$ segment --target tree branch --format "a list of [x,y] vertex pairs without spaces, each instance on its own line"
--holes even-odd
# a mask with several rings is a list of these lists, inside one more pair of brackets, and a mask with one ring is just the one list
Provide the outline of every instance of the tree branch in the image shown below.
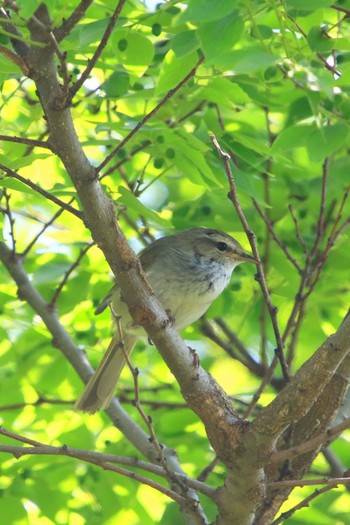
[[78,267],[82,259],[91,247],[94,246],[94,242],[90,242],[82,249],[81,249],[78,257],[65,273],[63,278],[62,280],[56,289],[49,304],[50,307],[53,308],[57,302],[59,296],[63,288],[64,287],[73,271]]
[[62,25],[54,29],[54,33],[57,41],[58,42],[62,41],[65,37],[69,35],[72,30],[79,22],[84,16],[88,8],[93,2],[93,0],[81,0],[80,4],[76,8],[73,12],[62,24]]
[[276,452],[272,455],[270,462],[275,463],[279,463],[287,459],[292,458],[310,451],[317,449],[320,445],[325,444],[331,441],[336,437],[345,429],[350,428],[350,417],[348,419],[326,431],[318,435],[312,439],[308,440],[297,446],[287,449]]
[[284,522],[287,519],[293,515],[296,511],[302,509],[300,508],[308,507],[311,501],[322,494],[323,494],[336,487],[329,485],[315,491],[292,508],[287,511],[282,513],[278,518],[271,523],[271,525],[277,525]]
[[[110,37],[119,17],[126,0],[119,0],[116,9],[111,17],[107,27],[97,48],[93,56],[89,61],[87,66],[82,74],[75,84],[71,87],[70,92],[70,99],[71,101],[87,79],[102,53],[107,44]],[[79,17],[81,13],[80,11]]]
[[82,220],[83,216],[82,212],[70,206],[70,205],[59,199],[30,180],[23,177],[16,172],[11,169],[0,163],[0,167],[8,176],[18,180],[38,193],[61,208],[71,213],[77,217]]
[[[13,454],[17,459],[25,455],[50,455],[67,456],[87,462],[95,464],[104,468],[106,464],[117,464],[135,468],[151,473],[167,479],[167,474],[162,466],[151,464],[137,458],[97,452],[88,450],[69,447],[65,445],[57,447],[45,444],[31,439],[8,430],[0,426],[0,434],[30,446],[31,447],[24,447],[4,445],[0,445],[0,452],[7,452]],[[204,494],[212,499],[215,499],[215,489],[195,479],[188,477],[184,474],[173,472],[174,478],[188,487],[192,488]]]
[[[46,222],[44,222],[43,226],[39,232],[37,233],[24,250],[21,254],[23,258],[24,257],[26,256],[36,243],[40,237],[46,230],[49,226],[53,225],[54,222],[59,218],[61,214],[65,211],[64,208],[60,208],[52,217],[51,219]],[[68,205],[70,205],[75,199],[73,196],[70,201],[69,200]]]
[[170,90],[160,102],[151,110],[119,144],[105,159],[98,167],[97,169],[99,172],[109,163],[112,158],[118,154],[120,150],[124,147],[126,143],[130,141],[133,137],[145,123],[149,121],[168,100],[174,96],[182,87],[185,84],[194,76],[197,70],[200,65],[204,60],[205,56],[201,56],[196,65],[192,69],[174,88]]
[[50,142],[33,139],[29,139],[27,138],[14,136],[0,135],[0,140],[17,143],[24,144],[35,147],[39,147],[51,150],[51,148],[49,143]]
[[323,391],[350,350],[350,319],[348,316],[344,321],[336,333],[329,337],[313,355],[298,371],[292,379],[274,400],[258,414],[257,418],[252,424],[251,431],[255,430],[270,439],[284,431],[287,426],[298,420],[307,413]]
[[280,363],[285,381],[289,381],[289,374],[287,365],[284,358],[283,347],[284,349],[284,343],[281,336],[277,318],[277,309],[272,303],[261,262],[259,253],[254,233],[248,223],[239,202],[238,195],[235,183],[230,164],[230,157],[226,152],[222,150],[215,135],[211,134],[211,139],[224,165],[226,174],[230,188],[229,198],[232,202],[238,215],[242,225],[250,243],[254,256],[259,262],[257,266],[258,274],[257,279],[259,283],[267,306],[269,311],[273,328],[275,335],[277,347],[275,351]]
[[334,487],[338,486],[340,484],[350,484],[350,477],[346,477],[332,478],[326,477],[325,478],[302,480],[295,480],[293,479],[273,482],[272,485],[274,488],[293,487],[291,488],[299,487],[319,485],[326,485]]

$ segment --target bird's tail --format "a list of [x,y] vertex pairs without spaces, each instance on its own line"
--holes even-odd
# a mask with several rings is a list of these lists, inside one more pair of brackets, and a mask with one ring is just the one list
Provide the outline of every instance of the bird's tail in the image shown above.
[[101,362],[93,375],[88,382],[84,391],[75,404],[75,409],[93,414],[100,409],[107,408],[111,402],[118,379],[126,362],[125,353],[130,356],[137,339],[135,336],[126,335],[124,342],[121,342],[118,332],[113,338]]

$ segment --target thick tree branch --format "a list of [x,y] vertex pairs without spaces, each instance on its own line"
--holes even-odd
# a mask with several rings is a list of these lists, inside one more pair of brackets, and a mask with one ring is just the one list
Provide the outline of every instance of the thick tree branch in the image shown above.
[[291,381],[270,404],[261,411],[252,425],[251,430],[255,430],[262,435],[265,435],[268,439],[281,433],[288,425],[301,418],[311,407],[332,378],[337,369],[350,350],[350,318],[347,318],[340,327],[336,333],[329,337],[315,353],[298,371]]

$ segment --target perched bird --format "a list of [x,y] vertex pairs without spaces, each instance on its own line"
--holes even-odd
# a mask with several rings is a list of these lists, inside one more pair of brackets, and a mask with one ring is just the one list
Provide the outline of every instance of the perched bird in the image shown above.
[[[223,291],[228,284],[233,270],[239,263],[246,262],[258,263],[256,259],[245,252],[240,244],[233,238],[224,232],[203,228],[194,228],[154,241],[140,253],[140,261],[148,281],[162,304],[174,319],[175,327],[181,329],[191,324],[202,316],[211,304]],[[135,324],[128,310],[126,303],[122,301],[120,289],[117,282],[96,310],[96,314],[100,313],[109,305],[114,316],[119,316],[123,339],[121,343],[119,330],[117,330],[99,366],[87,384],[83,393],[76,403],[75,408],[92,414],[102,408],[108,407],[112,399],[116,384],[125,363],[125,353],[130,354],[138,338],[144,333],[141,327]]]

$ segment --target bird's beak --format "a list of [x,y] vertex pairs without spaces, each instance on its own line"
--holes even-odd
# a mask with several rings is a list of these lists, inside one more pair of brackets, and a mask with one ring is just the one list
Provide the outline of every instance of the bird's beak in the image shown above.
[[258,264],[259,262],[255,257],[245,252],[239,253],[235,252],[231,252],[228,256],[239,261],[244,262],[249,262],[254,264]]

